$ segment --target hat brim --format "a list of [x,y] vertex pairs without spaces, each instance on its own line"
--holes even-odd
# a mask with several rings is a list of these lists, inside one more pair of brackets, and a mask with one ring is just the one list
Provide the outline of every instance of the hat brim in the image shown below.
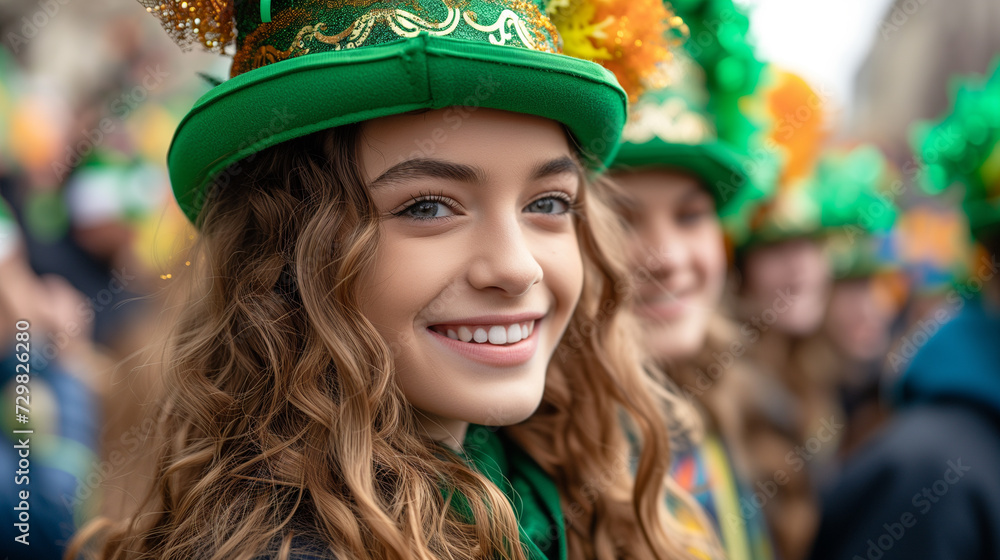
[[725,215],[737,205],[740,198],[737,194],[748,188],[750,180],[738,155],[726,145],[720,142],[693,144],[671,143],[656,138],[644,143],[626,143],[621,146],[615,157],[613,168],[636,169],[655,167],[680,169],[691,173],[701,179],[714,197],[719,215]]
[[[282,142],[328,128],[421,109],[440,109],[448,107],[483,107],[541,116],[565,124],[579,142],[587,167],[600,168],[613,158],[627,114],[627,97],[612,73],[595,63],[558,54],[423,34],[416,37],[354,50],[310,54],[270,64],[235,77],[205,94],[182,120],[176,132],[167,158],[171,181],[180,208],[194,222],[204,202],[206,190],[214,178],[245,157]],[[456,111],[452,118],[457,126],[469,111]]]

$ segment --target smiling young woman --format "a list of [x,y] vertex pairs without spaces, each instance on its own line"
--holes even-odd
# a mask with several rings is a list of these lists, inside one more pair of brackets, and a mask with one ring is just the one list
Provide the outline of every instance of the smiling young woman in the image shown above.
[[[136,515],[123,523],[96,522],[77,537],[103,558],[601,558],[685,558],[712,543],[681,528],[665,509],[670,442],[663,411],[669,396],[642,368],[627,316],[617,312],[626,295],[621,234],[607,204],[609,185],[592,178],[592,168],[609,158],[625,117],[625,95],[611,74],[594,64],[557,54],[558,35],[541,5],[528,2],[420,2],[414,14],[389,2],[227,4],[192,2],[193,14],[166,3],[153,6],[173,31],[198,15],[197,41],[212,43],[238,28],[235,78],[205,95],[179,127],[169,158],[177,201],[201,230],[185,278],[178,282],[178,316],[167,344],[161,427],[165,435],[151,492]],[[320,99],[309,87],[368,81],[363,88]],[[257,136],[275,104],[290,106],[290,121]],[[470,98],[477,107],[454,108]]]

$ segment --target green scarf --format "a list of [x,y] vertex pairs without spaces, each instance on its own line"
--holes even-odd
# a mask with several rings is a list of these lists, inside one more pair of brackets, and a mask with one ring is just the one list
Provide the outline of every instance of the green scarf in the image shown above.
[[464,455],[470,465],[499,487],[507,497],[513,508],[518,521],[521,542],[530,560],[565,560],[567,556],[566,536],[558,489],[553,481],[530,456],[519,447],[494,429],[470,424],[463,443]]

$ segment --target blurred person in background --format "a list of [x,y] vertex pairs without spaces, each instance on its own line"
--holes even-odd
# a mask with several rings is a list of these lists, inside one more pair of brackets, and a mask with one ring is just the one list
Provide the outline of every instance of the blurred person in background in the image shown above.
[[892,234],[898,211],[895,200],[904,187],[896,168],[874,144],[840,145],[825,150],[817,166],[814,179],[822,199],[821,206],[827,230],[825,248],[832,267],[834,279],[824,322],[811,351],[815,361],[826,367],[839,395],[845,426],[837,448],[838,455],[845,456],[885,420],[887,413],[880,398],[879,388],[892,335],[908,292],[908,284],[898,259],[898,237]]
[[187,106],[208,86],[192,71],[176,77],[179,53],[138,3],[99,0],[83,3],[59,3],[57,13],[45,15],[45,24],[34,30],[26,28],[43,8],[29,2],[0,9],[5,38],[18,37],[0,46],[0,67],[13,68],[0,85],[0,191],[9,199],[23,227],[23,256],[36,274],[62,277],[83,294],[79,305],[72,307],[72,320],[93,324],[87,332],[102,355],[91,372],[97,404],[93,413],[101,426],[97,460],[104,467],[80,494],[89,503],[89,510],[120,519],[133,511],[149,480],[139,475],[139,463],[150,458],[140,447],[151,428],[152,411],[143,410],[156,386],[155,367],[136,368],[153,359],[143,352],[154,341],[160,302],[150,297],[184,265],[174,258],[189,241],[190,227],[170,197],[164,164],[171,133]]
[[900,350],[907,363],[895,363],[899,356],[890,355],[890,363],[903,372],[890,388],[897,415],[846,464],[838,480],[824,495],[823,519],[812,556],[814,560],[853,558],[882,559],[992,559],[1000,557],[1000,391],[1000,195],[1000,59],[996,60],[990,78],[968,78],[956,91],[951,112],[934,125],[915,128],[915,148],[925,165],[921,178],[932,191],[941,192],[957,184],[965,188],[961,205],[968,218],[971,233],[981,248],[970,269],[970,277],[945,294],[943,305],[920,322],[927,328],[909,333]]
[[[677,438],[672,476],[680,486],[692,494],[708,515],[730,560],[769,560],[775,557],[762,515],[746,519],[740,516],[740,502],[751,499],[745,454],[740,442],[741,370],[731,353],[736,328],[718,314],[726,282],[728,252],[722,221],[762,194],[742,167],[756,130],[748,118],[739,112],[738,100],[753,91],[762,67],[745,37],[749,26],[746,16],[729,1],[696,1],[679,4],[678,13],[690,30],[685,49],[663,63],[666,87],[649,92],[634,104],[610,177],[622,188],[618,211],[630,226],[632,278],[638,289],[633,308],[643,326],[645,342],[658,368],[668,374],[673,386],[697,408],[703,426],[687,426],[689,434]],[[688,527],[704,526],[700,518],[680,503],[669,504]]]
[[759,111],[767,117],[767,151],[754,159],[759,167],[770,166],[776,188],[770,196],[742,212],[736,244],[733,312],[741,322],[739,333],[756,378],[743,392],[750,403],[742,437],[749,452],[756,499],[745,506],[744,515],[766,515],[780,559],[797,560],[806,556],[818,519],[818,507],[811,475],[818,458],[832,454],[839,433],[836,392],[825,367],[813,358],[812,341],[821,327],[830,294],[832,273],[825,251],[825,229],[822,220],[822,200],[812,174],[828,132],[826,100],[798,76],[770,65],[754,98]]
[[27,264],[19,228],[9,207],[0,199],[0,341],[0,392],[3,396],[2,413],[5,440],[0,447],[0,468],[7,474],[0,485],[2,539],[8,559],[60,559],[69,539],[80,524],[95,513],[93,501],[89,500],[98,464],[97,449],[100,420],[94,387],[97,383],[94,373],[99,367],[88,343],[89,324],[76,318],[75,309],[83,298],[63,279],[54,275],[39,279]]

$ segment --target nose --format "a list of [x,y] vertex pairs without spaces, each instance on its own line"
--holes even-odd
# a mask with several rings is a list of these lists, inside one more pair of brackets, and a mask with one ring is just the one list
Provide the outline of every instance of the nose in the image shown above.
[[530,288],[541,281],[543,276],[542,268],[532,252],[530,244],[517,220],[512,218],[500,224],[493,222],[484,225],[484,229],[475,237],[477,245],[474,259],[469,269],[468,276],[470,284],[478,290],[498,290],[509,296],[520,296],[528,292]]
[[647,224],[640,238],[643,245],[643,259],[642,263],[652,276],[660,278],[667,277],[681,268],[689,257],[686,245],[683,241],[679,232],[666,219],[656,219]]

